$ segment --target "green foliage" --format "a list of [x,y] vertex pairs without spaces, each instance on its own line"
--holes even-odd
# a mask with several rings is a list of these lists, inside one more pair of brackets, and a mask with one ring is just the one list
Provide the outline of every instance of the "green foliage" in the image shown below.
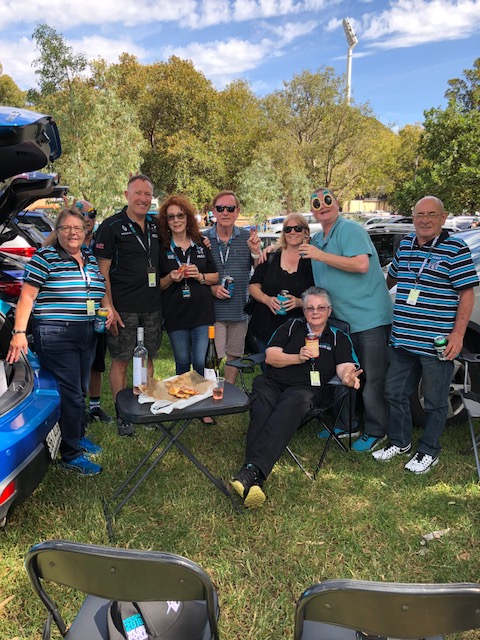
[[26,107],[26,92],[20,90],[19,88],[10,76],[6,74],[3,74],[3,68],[0,62],[0,105],[20,107]]
[[243,213],[249,216],[253,216],[257,223],[265,221],[268,217],[273,215],[284,207],[282,195],[282,186],[271,159],[268,155],[260,154],[254,157],[252,162],[239,177],[238,194],[243,204]]

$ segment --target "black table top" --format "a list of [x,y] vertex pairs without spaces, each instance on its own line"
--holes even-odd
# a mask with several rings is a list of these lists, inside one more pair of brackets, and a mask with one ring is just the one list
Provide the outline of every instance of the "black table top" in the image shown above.
[[170,413],[160,413],[156,415],[150,412],[151,403],[140,404],[137,397],[131,388],[124,389],[118,393],[116,401],[118,414],[125,420],[134,424],[166,422],[174,420],[181,420],[240,413],[246,412],[249,408],[249,398],[246,393],[234,385],[225,382],[224,397],[220,400],[215,400],[211,397],[207,398],[182,409],[175,409]]

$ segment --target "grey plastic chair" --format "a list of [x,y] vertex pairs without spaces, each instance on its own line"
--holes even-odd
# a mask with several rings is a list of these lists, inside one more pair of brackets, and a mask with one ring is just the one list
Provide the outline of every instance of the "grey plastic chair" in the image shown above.
[[[107,617],[108,607],[111,600],[131,602],[176,601],[202,603],[195,607],[195,630],[177,635],[174,628],[164,637],[186,640],[219,640],[217,621],[219,616],[219,610],[217,596],[209,576],[195,563],[183,557],[169,553],[115,548],[58,540],[53,540],[34,545],[26,555],[25,566],[33,587],[48,611],[48,617],[43,630],[42,640],[50,638],[51,622],[53,618],[63,638],[70,640],[108,640]],[[56,605],[43,586],[47,581],[70,587],[87,595],[69,630]],[[192,630],[192,619],[187,623]]]
[[438,584],[413,584],[348,580],[329,580],[310,587],[300,597],[297,603],[295,619],[294,640],[351,640],[369,638],[380,640],[399,638],[406,640],[439,639],[449,634],[480,628],[480,584],[464,583]]
[[462,353],[458,358],[463,362],[465,367],[464,388],[460,390],[460,395],[463,400],[465,408],[467,412],[473,451],[479,480],[480,480],[480,463],[478,449],[480,438],[480,434],[476,436],[473,420],[480,418],[480,393],[476,393],[469,390],[468,385],[469,374],[468,376],[469,365],[480,365],[480,354]]

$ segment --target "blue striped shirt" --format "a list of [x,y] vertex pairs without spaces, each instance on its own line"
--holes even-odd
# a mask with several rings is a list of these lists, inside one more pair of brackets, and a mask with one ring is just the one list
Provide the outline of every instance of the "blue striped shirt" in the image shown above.
[[39,292],[34,304],[33,315],[35,319],[48,320],[77,321],[93,321],[94,317],[87,315],[87,299],[94,300],[95,309],[99,308],[101,301],[105,294],[105,280],[99,270],[97,262],[89,250],[82,248],[82,252],[84,259],[83,276],[78,262],[69,255],[58,243],[58,245],[40,248],[25,267],[24,281],[31,285],[39,288]]
[[[419,247],[414,232],[402,239],[394,259],[389,268],[389,275],[397,280],[397,289],[391,338],[392,347],[401,347],[420,355],[436,356],[433,342],[436,335],[448,335],[453,329],[459,301],[459,291],[477,286],[479,281],[469,248],[464,241],[456,237],[451,237],[444,230],[432,250],[432,241]],[[406,304],[409,294],[415,288],[419,293],[416,305]]]

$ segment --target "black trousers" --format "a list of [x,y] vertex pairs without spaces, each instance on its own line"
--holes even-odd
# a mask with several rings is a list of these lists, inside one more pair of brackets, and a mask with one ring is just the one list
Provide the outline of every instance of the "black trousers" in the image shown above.
[[246,453],[245,462],[254,464],[259,468],[266,480],[274,465],[283,453],[286,447],[308,413],[313,407],[331,402],[332,392],[328,387],[296,386],[283,385],[264,376],[264,374],[256,377],[253,384],[250,414],[250,422],[247,434]]

